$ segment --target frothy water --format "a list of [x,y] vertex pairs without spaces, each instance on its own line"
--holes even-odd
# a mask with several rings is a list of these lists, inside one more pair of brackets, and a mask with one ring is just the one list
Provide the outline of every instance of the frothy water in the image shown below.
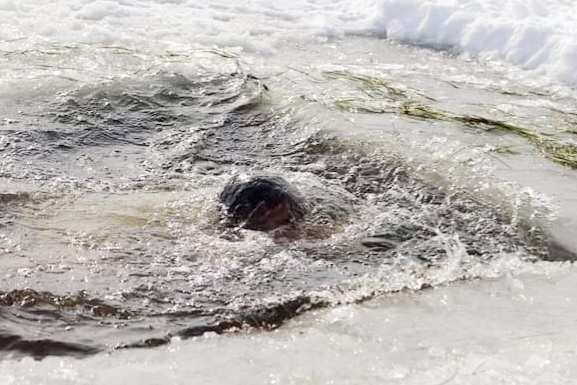
[[[504,203],[509,212],[483,205],[459,189],[449,190],[434,186],[424,167],[376,146],[308,127],[292,110],[301,102],[275,104],[266,83],[238,69],[229,73],[162,73],[84,86],[56,97],[53,101],[40,105],[28,121],[14,122],[4,133],[6,159],[26,165],[26,173],[36,175],[38,189],[5,207],[12,219],[6,223],[7,239],[16,240],[6,255],[23,261],[7,270],[3,298],[9,316],[27,320],[14,322],[13,340],[6,348],[37,355],[85,352],[127,346],[153,346],[169,342],[172,336],[190,337],[211,331],[219,333],[248,326],[274,328],[303,311],[342,303],[340,292],[351,303],[382,293],[434,286],[456,280],[484,275],[484,265],[515,255],[524,260],[547,255],[546,230],[516,219],[519,215],[512,202]],[[229,235],[217,231],[216,194],[232,176],[240,174],[283,175],[306,199],[311,210],[302,239],[290,241],[245,229]],[[57,349],[51,350],[38,341],[46,332]],[[42,334],[21,326],[43,321]],[[361,290],[370,281],[375,288]]]

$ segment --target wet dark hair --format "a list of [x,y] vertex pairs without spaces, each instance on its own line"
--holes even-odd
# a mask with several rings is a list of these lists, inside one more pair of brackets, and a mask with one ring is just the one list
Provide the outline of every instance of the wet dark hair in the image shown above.
[[262,217],[267,210],[284,204],[286,218],[281,225],[299,222],[305,215],[307,210],[304,201],[299,195],[282,177],[254,177],[241,183],[236,177],[225,186],[219,197],[222,213],[222,223],[231,227],[239,226],[248,229],[264,231],[274,229],[262,221]]

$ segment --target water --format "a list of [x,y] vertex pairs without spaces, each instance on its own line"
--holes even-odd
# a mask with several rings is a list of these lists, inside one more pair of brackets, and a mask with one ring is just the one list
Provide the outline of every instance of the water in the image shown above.
[[[242,382],[271,383],[495,383],[529,383],[540,377],[567,384],[575,373],[571,299],[575,270],[569,262],[547,262],[542,259],[572,259],[574,214],[572,170],[554,162],[527,132],[545,132],[557,140],[570,140],[576,98],[570,88],[548,81],[542,83],[507,65],[452,56],[446,53],[397,45],[373,35],[283,42],[281,55],[207,48],[152,51],[105,45],[33,43],[42,48],[3,56],[7,70],[2,76],[2,231],[0,241],[3,252],[2,301],[2,383],[109,383],[113,377],[128,383],[188,383],[191,378],[209,383]],[[257,232],[221,233],[217,230],[217,194],[233,175],[281,175],[293,184],[314,208],[305,225],[307,236],[290,242]],[[505,122],[526,132],[496,130],[492,122]],[[97,17],[101,12],[83,10],[82,17]]]

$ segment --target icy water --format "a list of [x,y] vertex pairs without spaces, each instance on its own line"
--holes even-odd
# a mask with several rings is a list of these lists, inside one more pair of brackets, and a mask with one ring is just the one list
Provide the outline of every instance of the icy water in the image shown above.
[[[575,107],[575,92],[560,85],[541,84],[521,72],[498,63],[469,60],[441,52],[396,45],[378,38],[357,36],[314,43],[287,45],[283,54],[270,57],[217,50],[146,52],[101,45],[58,45],[2,56],[7,70],[1,84],[2,281],[2,383],[242,383],[539,383],[539,378],[568,384],[575,375],[574,313],[572,306],[575,273],[572,263],[551,260],[573,260],[576,208],[571,192],[575,190],[574,172],[555,151],[572,142]],[[293,184],[311,206],[304,237],[292,241],[245,229],[226,234],[218,230],[217,194],[230,178],[237,175],[280,175]]]

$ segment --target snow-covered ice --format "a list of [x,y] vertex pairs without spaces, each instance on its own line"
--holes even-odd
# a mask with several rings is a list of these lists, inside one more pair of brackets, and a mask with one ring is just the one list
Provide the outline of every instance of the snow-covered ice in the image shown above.
[[119,44],[134,48],[147,49],[158,48],[179,49],[206,46],[234,47],[263,54],[279,53],[286,42],[303,42],[341,36],[348,34],[372,34],[400,41],[502,60],[570,84],[577,83],[577,3],[565,0],[361,0],[320,1],[300,0],[285,2],[266,0],[246,2],[233,2],[221,0],[137,0],[125,1],[99,0],[89,1],[1,0],[0,5],[2,16],[0,36],[2,50],[9,50],[14,47],[34,47],[39,42]]

